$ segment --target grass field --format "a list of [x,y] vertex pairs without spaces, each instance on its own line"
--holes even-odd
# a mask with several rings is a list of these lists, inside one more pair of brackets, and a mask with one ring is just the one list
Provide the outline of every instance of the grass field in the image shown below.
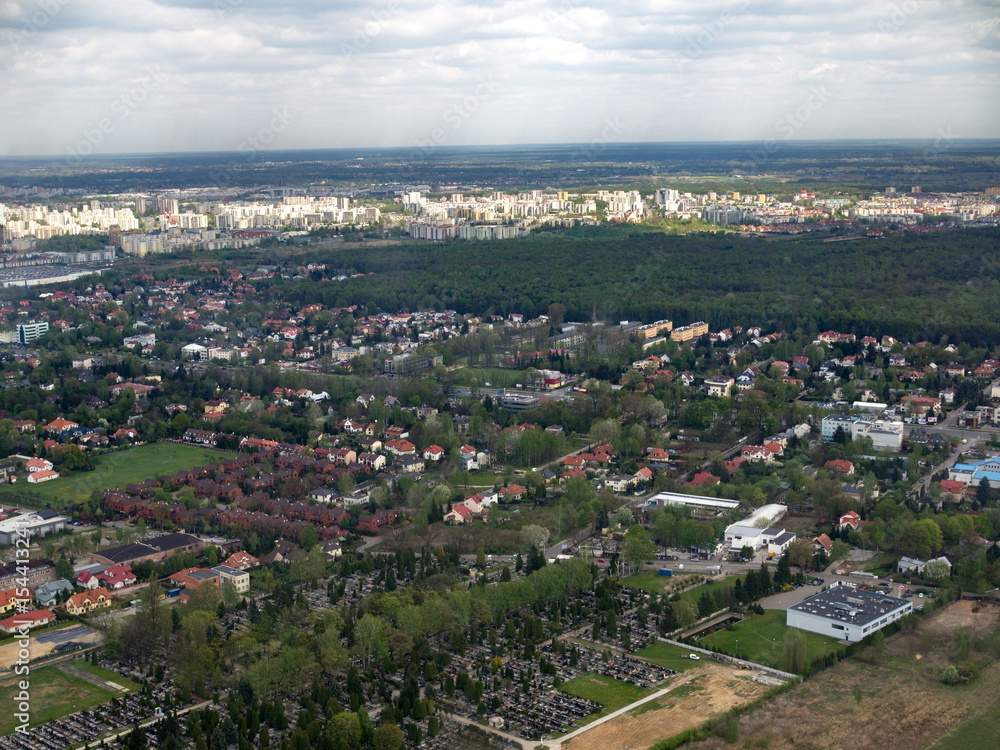
[[653,692],[650,688],[643,688],[595,673],[586,673],[564,683],[558,688],[565,692],[602,704],[605,708],[601,715],[612,712],[638,700]]
[[661,641],[658,641],[638,651],[634,655],[651,663],[680,672],[699,666],[701,662],[688,659],[687,655],[692,652]]
[[149,478],[231,458],[235,454],[171,443],[156,443],[104,455],[97,458],[97,468],[89,472],[80,472],[35,486],[18,486],[29,494],[54,505],[63,505],[87,499],[93,491],[125,486],[130,483],[137,483]]
[[[660,576],[658,571],[643,571],[627,577],[620,580],[620,585],[632,588],[640,589],[649,593],[661,593],[669,584],[675,584],[682,574],[675,572],[674,576]],[[669,567],[669,563],[664,563],[661,567]]]
[[[102,704],[115,697],[112,692],[97,687],[76,676],[67,674],[56,667],[48,667],[31,672],[30,701],[30,725],[35,726],[71,713]],[[0,704],[6,708],[0,712],[0,736],[10,735],[18,724],[13,715],[14,700],[19,690],[12,682],[0,687]]]
[[141,689],[141,686],[130,679],[105,668],[90,663],[84,660],[80,659],[72,662],[74,666],[90,673],[100,678],[113,682],[126,688],[130,691],[135,691]]
[[733,588],[738,580],[741,581],[745,578],[741,575],[729,575],[725,577],[714,581],[708,582],[698,587],[685,592],[681,594],[681,599],[689,602],[694,605],[697,605],[699,598],[706,593],[719,592]]
[[[746,660],[785,670],[785,653],[784,638],[788,628],[785,623],[786,613],[782,610],[765,610],[765,615],[753,615],[737,624],[734,630],[721,630],[699,641],[701,647],[711,649],[720,649],[727,653],[737,654]],[[833,638],[800,630],[805,637],[807,652],[807,663],[820,659],[828,653],[832,653],[842,650],[843,646]]]

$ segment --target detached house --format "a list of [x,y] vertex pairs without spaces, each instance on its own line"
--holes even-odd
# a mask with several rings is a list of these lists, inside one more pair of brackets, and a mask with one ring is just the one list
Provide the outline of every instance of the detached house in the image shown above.
[[445,454],[445,450],[436,444],[430,446],[423,451],[423,459],[437,462],[444,458]]
[[96,610],[110,607],[112,601],[110,593],[105,587],[99,587],[93,590],[84,592],[70,596],[66,605],[66,610],[71,614],[78,615],[87,614]]

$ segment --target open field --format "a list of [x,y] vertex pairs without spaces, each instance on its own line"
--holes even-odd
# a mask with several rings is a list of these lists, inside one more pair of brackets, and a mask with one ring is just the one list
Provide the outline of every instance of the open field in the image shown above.
[[[784,610],[765,610],[765,615],[752,615],[736,625],[734,630],[723,629],[699,641],[701,648],[720,649],[727,653],[735,654],[750,661],[783,670],[786,668],[784,638],[788,628],[785,624],[786,614]],[[845,647],[833,638],[800,630],[805,638],[807,651],[806,664],[822,659],[826,654],[841,651]]]
[[87,499],[94,492],[140,482],[151,477],[168,474],[233,457],[235,454],[172,443],[154,443],[97,457],[97,469],[89,472],[80,472],[35,486],[18,485],[18,489],[25,490],[31,495],[54,505],[64,505]]
[[657,641],[652,644],[634,653],[633,656],[637,657],[654,664],[680,672],[686,671],[702,664],[698,661],[687,659],[689,651],[661,641]]
[[[65,672],[58,665],[31,671],[30,704],[31,726],[38,725],[65,715],[101,704],[116,696],[111,691],[100,688],[79,677]],[[10,707],[14,706],[14,698],[19,690],[13,682],[0,686],[0,703],[6,710],[0,712],[0,737],[13,733],[17,724]]]
[[[883,652],[859,652],[738,718],[739,746],[786,750],[805,747],[818,750],[987,750],[998,747],[1000,676],[1000,635],[997,630],[999,607],[984,607],[977,612],[973,602],[958,602],[919,621],[914,632],[902,632],[887,638]],[[982,667],[981,677],[970,685],[950,687],[940,681],[944,668],[958,659],[959,644],[956,630],[962,628],[972,636],[973,648],[968,658]],[[735,747],[715,737],[686,745],[685,750],[718,750]],[[856,685],[861,691],[860,703],[854,696]]]
[[604,713],[609,713],[624,707],[650,694],[651,690],[647,688],[640,688],[636,686],[607,676],[594,673],[586,673],[570,680],[560,685],[559,689],[570,694],[600,703],[606,707]]
[[752,681],[748,674],[724,665],[703,662],[699,666],[676,678],[676,687],[664,696],[650,701],[575,737],[562,747],[572,750],[646,750],[659,741],[688,729],[698,726],[713,716],[754,699],[766,691],[767,687]]

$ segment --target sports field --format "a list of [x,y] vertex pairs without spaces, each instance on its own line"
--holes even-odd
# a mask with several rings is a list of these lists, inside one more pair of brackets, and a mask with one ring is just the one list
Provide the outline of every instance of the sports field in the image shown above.
[[154,443],[100,456],[96,460],[97,466],[93,471],[79,472],[37,485],[18,485],[18,489],[45,502],[55,505],[65,505],[88,499],[93,491],[122,487],[130,483],[138,483],[155,476],[171,474],[228,458],[232,458],[235,454],[173,443]]

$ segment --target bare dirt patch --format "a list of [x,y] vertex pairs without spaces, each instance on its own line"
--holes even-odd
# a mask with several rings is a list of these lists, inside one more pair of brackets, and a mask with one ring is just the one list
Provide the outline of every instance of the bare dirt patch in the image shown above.
[[[0,645],[0,668],[9,668],[18,661],[19,648],[17,640]],[[55,649],[58,644],[38,641],[36,637],[31,637],[29,648],[31,660],[50,655]],[[98,642],[101,636],[96,632],[74,639],[79,643],[90,644]]]
[[708,664],[685,672],[673,686],[675,691],[582,733],[563,746],[571,750],[645,750],[657,742],[685,730],[699,725],[713,716],[754,699],[769,688],[750,680],[747,674],[721,665]]
[[[993,661],[983,669],[980,679],[968,686],[948,687],[941,682],[942,669],[955,660],[958,649],[955,628],[965,628],[977,636],[969,659],[984,664],[995,658],[989,639],[977,640],[998,628],[998,607],[988,607],[974,613],[975,603],[957,602],[919,622],[915,631],[888,636],[882,653],[858,653],[741,716],[738,722],[740,746],[788,750],[805,747],[814,750],[921,750],[931,747],[957,727],[974,718],[1000,693],[1000,663]],[[715,737],[685,746],[689,750],[720,750],[734,747]]]

